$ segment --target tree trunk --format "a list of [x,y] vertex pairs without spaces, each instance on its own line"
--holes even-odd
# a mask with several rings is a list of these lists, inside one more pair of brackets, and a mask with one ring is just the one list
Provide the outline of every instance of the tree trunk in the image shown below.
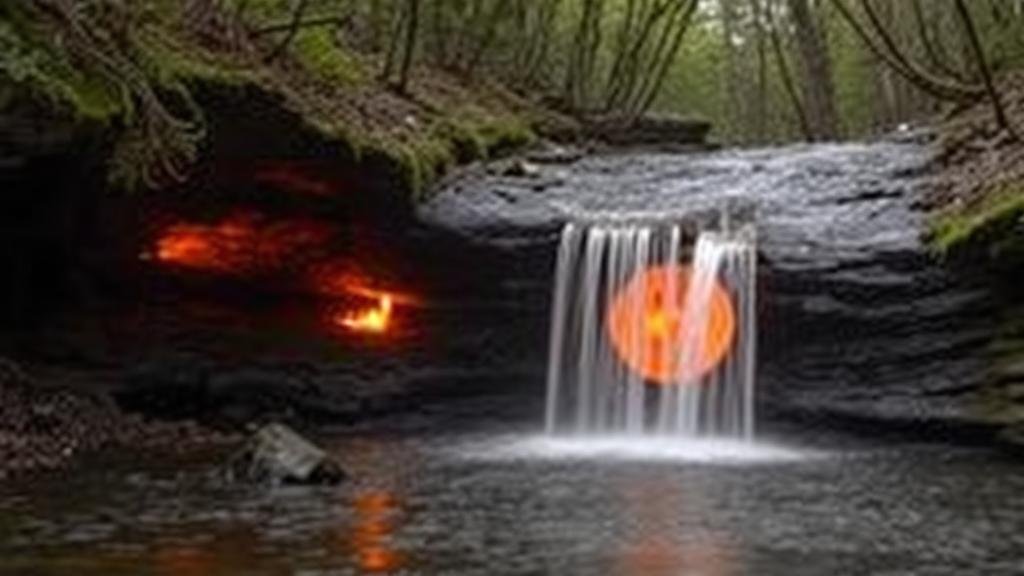
[[734,40],[737,36],[735,7],[732,0],[719,0],[722,23],[722,40],[725,57],[725,103],[727,107],[724,114],[726,121],[726,132],[732,139],[742,139],[746,132],[745,122],[746,116],[743,96],[743,83],[740,77],[739,58]]
[[764,18],[762,10],[761,0],[750,0],[750,5],[752,12],[757,54],[757,87],[752,108],[753,119],[755,126],[754,136],[757,143],[764,143],[767,139],[768,113],[768,68]]
[[988,62],[980,41],[974,22],[963,0],[954,0],[957,12],[962,23],[965,36],[970,46],[978,69],[983,79],[986,91],[992,104],[996,119],[1000,127],[1005,130],[1016,140],[1017,136],[1005,112],[1001,97],[996,88]]
[[420,0],[408,0],[408,8],[409,12],[408,17],[403,57],[400,71],[400,75],[398,88],[401,93],[406,93],[408,88],[410,73],[416,48],[419,25]]
[[801,132],[807,140],[812,140],[814,136],[802,101],[798,92],[788,64],[778,25],[774,16],[774,5],[772,0],[768,0],[765,12],[766,22],[781,81],[793,108]]
[[840,136],[838,117],[835,104],[835,91],[831,60],[825,35],[816,15],[812,11],[807,0],[787,0],[796,27],[797,43],[802,65],[804,82],[802,86],[806,111],[813,138],[817,140],[835,140]]

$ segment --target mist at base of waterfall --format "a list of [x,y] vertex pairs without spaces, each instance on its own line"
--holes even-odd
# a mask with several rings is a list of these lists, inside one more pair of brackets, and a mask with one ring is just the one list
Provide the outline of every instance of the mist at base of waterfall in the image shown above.
[[460,458],[484,461],[507,461],[526,460],[549,461],[575,461],[598,460],[604,462],[651,462],[712,465],[749,465],[794,463],[827,457],[826,453],[812,450],[791,448],[780,444],[723,438],[693,438],[681,439],[677,436],[661,435],[616,435],[560,436],[542,435],[494,438],[457,447],[454,451]]

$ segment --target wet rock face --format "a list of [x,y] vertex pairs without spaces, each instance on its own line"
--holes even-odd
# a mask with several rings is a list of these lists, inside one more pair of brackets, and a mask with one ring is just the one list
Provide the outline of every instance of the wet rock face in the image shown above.
[[[757,222],[760,255],[759,306],[761,374],[759,400],[763,410],[786,418],[813,415],[825,422],[847,416],[903,424],[925,422],[988,424],[979,419],[970,397],[984,376],[984,349],[995,330],[989,312],[997,304],[982,283],[961,278],[930,257],[921,240],[925,216],[916,209],[923,182],[919,177],[930,158],[927,149],[913,142],[886,142],[871,144],[825,145],[687,155],[634,153],[591,156],[568,165],[538,165],[539,173],[525,179],[499,175],[455,182],[420,210],[424,219],[458,232],[476,243],[529,253],[555,252],[559,228],[567,221],[647,218],[682,221],[735,202],[750,207]],[[532,274],[550,280],[550,268],[536,267]],[[535,189],[537,180],[554,182],[539,193]]]
[[341,466],[322,449],[305,439],[292,429],[280,424],[270,424],[257,431],[242,449],[228,464],[225,474],[229,481],[272,485],[287,484],[305,484],[328,485],[338,484],[347,478]]

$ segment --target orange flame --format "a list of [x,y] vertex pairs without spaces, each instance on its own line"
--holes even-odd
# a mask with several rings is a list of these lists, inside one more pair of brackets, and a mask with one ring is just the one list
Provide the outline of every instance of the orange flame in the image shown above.
[[[689,266],[672,266],[653,267],[638,274],[613,298],[608,310],[608,329],[614,349],[628,367],[648,380],[661,384],[687,383],[693,382],[714,369],[722,362],[732,345],[735,336],[736,322],[732,300],[723,286],[717,280],[714,284],[705,326],[700,328],[702,341],[700,356],[692,366],[684,365],[683,328],[692,320],[686,317],[686,294],[692,272]],[[637,323],[636,312],[642,315]]]
[[319,222],[303,220],[285,220],[271,223],[257,213],[240,211],[211,224],[180,222],[167,227],[159,234],[151,253],[143,254],[143,259],[152,258],[167,265],[219,273],[238,275],[275,272],[285,268],[296,255],[306,254],[328,241],[331,235],[330,228]]
[[376,307],[340,314],[337,321],[342,326],[354,332],[377,333],[383,333],[387,331],[391,322],[393,306],[392,299],[389,294],[383,294],[378,297],[378,302]]

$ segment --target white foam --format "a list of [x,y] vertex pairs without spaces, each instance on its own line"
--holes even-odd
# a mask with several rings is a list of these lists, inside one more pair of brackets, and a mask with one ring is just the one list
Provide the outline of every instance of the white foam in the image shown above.
[[637,436],[619,435],[568,437],[538,435],[534,436],[506,437],[463,447],[458,451],[462,457],[475,460],[537,460],[560,461],[573,460],[670,462],[721,465],[763,464],[793,462],[822,457],[820,452],[794,449],[771,443],[709,438],[686,438],[663,436]]

